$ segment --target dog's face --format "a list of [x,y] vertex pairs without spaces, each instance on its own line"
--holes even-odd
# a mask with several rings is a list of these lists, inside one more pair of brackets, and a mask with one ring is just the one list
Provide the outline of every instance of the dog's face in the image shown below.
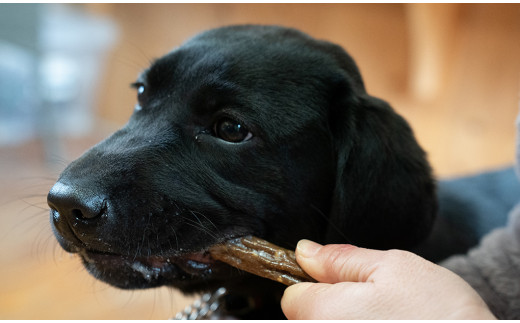
[[188,292],[234,283],[248,277],[225,265],[212,260],[206,251],[210,245],[235,237],[251,234],[292,249],[299,239],[306,238],[324,243],[343,242],[378,248],[409,248],[427,236],[435,211],[434,186],[428,165],[407,124],[385,103],[366,94],[358,70],[351,58],[337,46],[316,40],[296,31],[277,27],[239,26],[217,29],[201,34],[155,62],[135,82],[138,102],[129,121],[122,129],[92,148],[66,168],[48,195],[53,229],[62,247],[81,256],[87,269],[98,278],[121,288],[140,288],[171,285]]

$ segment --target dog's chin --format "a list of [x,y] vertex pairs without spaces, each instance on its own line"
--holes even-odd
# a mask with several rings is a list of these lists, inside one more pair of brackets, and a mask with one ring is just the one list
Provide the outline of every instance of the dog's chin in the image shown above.
[[186,293],[197,292],[217,288],[223,283],[233,270],[228,266],[211,258],[208,252],[204,251],[176,256],[160,256],[154,255],[146,257],[140,256],[136,257],[93,251],[81,250],[79,253],[87,270],[96,278],[118,288],[127,289],[140,289],[164,286],[170,286],[175,287]]

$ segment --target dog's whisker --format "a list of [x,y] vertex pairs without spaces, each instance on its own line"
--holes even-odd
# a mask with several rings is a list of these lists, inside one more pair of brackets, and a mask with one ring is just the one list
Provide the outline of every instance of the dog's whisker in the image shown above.
[[[52,186],[52,185],[56,180],[56,176],[32,176],[26,175],[28,176],[21,176],[17,177],[17,180],[20,185],[22,185],[22,189],[34,189],[38,188],[42,186]],[[55,173],[59,175],[59,172]]]
[[217,236],[212,232],[205,227],[201,225],[193,220],[189,219],[186,219],[186,224],[198,229],[215,239],[217,239]]
[[[161,246],[160,237],[158,233],[156,231],[156,245],[159,247],[160,251],[159,249],[159,254],[163,254],[164,250],[163,252],[162,247],[159,246]],[[171,248],[171,245],[170,246]]]
[[[36,224],[37,224],[44,219],[46,220],[48,218],[46,216],[47,212],[43,212],[41,209],[35,210],[31,213],[26,212],[31,208],[29,207],[19,212],[20,215],[23,211],[23,215],[20,220],[13,224],[11,228],[11,230],[8,230],[4,233],[7,235],[21,228],[29,226],[31,227]],[[45,224],[47,224],[46,221]]]
[[179,250],[179,243],[177,234],[175,228],[171,225],[168,226],[171,228],[171,232],[172,232],[175,238],[176,246],[176,250]]
[[146,251],[146,256],[149,257],[152,255],[151,248],[150,238],[148,235],[146,239],[148,247],[145,251]]
[[[203,214],[199,212],[193,211],[190,210],[190,213],[195,217],[202,227],[204,227],[207,231],[208,232],[212,232],[212,236],[216,239],[218,239],[218,235],[220,235],[220,231],[210,219]],[[203,217],[215,230],[214,232],[208,228],[202,223],[200,219],[196,214],[197,214]]]
[[211,237],[215,239],[218,239],[218,237],[212,232],[205,227],[200,225],[200,223],[196,222],[193,220],[185,218],[186,222],[186,224],[198,229],[205,233]]
[[136,260],[138,256],[142,255],[142,251],[144,247],[145,243],[145,239],[146,240],[148,244],[148,249],[147,247],[146,251],[149,257],[151,254],[150,243],[149,239],[147,239],[150,229],[151,231],[150,221],[153,214],[151,211],[149,214],[148,212],[148,217],[146,225],[144,227],[142,235],[141,242],[137,244],[137,247],[135,251],[133,260],[135,261]]
[[[19,210],[22,212],[30,208],[37,208],[41,211],[42,210],[48,211],[49,209],[49,208],[46,203],[45,206],[41,206],[34,203],[32,203],[24,199],[21,201],[26,204],[28,204],[23,208]],[[43,205],[43,202],[39,202],[42,203]]]
[[44,199],[46,198],[46,195],[39,193],[35,193],[33,194],[29,194],[23,196],[25,197],[21,198],[22,202],[23,200],[35,198]]
[[140,243],[138,242],[134,255],[133,260],[134,261],[138,258],[141,253],[142,245],[143,247],[145,236],[143,232],[143,236]]
[[53,249],[52,252],[52,256],[54,264],[57,266],[59,262],[59,258],[61,258],[65,251],[58,245],[60,244],[55,244]]
[[328,227],[332,228],[336,232],[344,239],[346,243],[351,243],[351,239],[348,238],[343,231],[340,230],[337,225],[334,224],[321,210],[312,204],[310,204],[310,207],[314,210],[315,210],[318,215],[328,224]]
[[199,224],[203,227],[204,227],[204,226],[200,220],[194,212],[190,210],[189,212],[194,216]]
[[[197,211],[190,211],[193,215],[197,214],[203,217],[217,232],[220,232],[219,228],[213,223],[214,222],[202,213]],[[200,223],[200,220],[199,221]]]
[[[212,232],[210,229],[205,226],[197,215],[197,214],[205,218],[209,224],[214,227],[217,232],[213,232],[215,233],[219,232],[219,230],[210,219],[209,219],[203,214],[202,213],[190,210],[189,211],[197,220],[201,227],[205,228],[208,232]],[[218,237],[215,235],[213,235],[214,238]]]
[[55,241],[52,234],[46,225],[45,227],[41,227],[35,238],[31,248],[31,253],[35,254],[38,257],[42,257],[47,254],[46,250],[48,250],[49,246],[55,247]]

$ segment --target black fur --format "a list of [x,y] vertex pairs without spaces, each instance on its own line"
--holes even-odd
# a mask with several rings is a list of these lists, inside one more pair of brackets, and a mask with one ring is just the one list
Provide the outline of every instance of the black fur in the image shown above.
[[[302,237],[324,243],[349,243],[372,248],[412,248],[428,235],[436,212],[435,186],[424,152],[418,145],[408,124],[383,101],[367,94],[359,71],[351,57],[337,45],[313,39],[296,30],[270,26],[232,26],[204,32],[155,62],[141,76],[136,85],[141,90],[135,112],[123,128],[92,148],[66,168],[48,196],[52,224],[59,242],[67,251],[80,253],[88,270],[99,279],[121,288],[144,288],[165,285],[177,287],[187,293],[225,286],[233,292],[273,299],[275,304],[283,287],[210,260],[204,252],[210,245],[233,237],[252,234],[291,249]],[[240,121],[242,131],[252,133],[252,138],[237,143],[225,142],[214,127],[224,119]],[[266,309],[265,316],[275,314]]]

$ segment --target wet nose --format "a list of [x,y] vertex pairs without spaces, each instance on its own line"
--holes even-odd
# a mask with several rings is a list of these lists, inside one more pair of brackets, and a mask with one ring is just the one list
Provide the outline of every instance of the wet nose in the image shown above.
[[47,197],[48,206],[54,211],[55,220],[59,220],[55,217],[60,217],[68,219],[68,221],[92,221],[102,216],[106,211],[106,200],[101,196],[90,190],[83,188],[65,184],[58,181],[51,189]]

